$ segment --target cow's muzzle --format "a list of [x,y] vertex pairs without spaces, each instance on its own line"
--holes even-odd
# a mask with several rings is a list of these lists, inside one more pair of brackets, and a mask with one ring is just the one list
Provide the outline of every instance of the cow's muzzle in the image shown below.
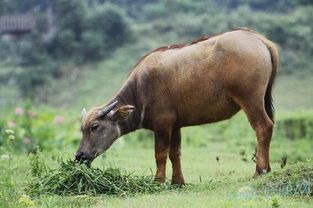
[[91,163],[92,159],[92,157],[85,153],[78,151],[75,155],[75,159],[77,162],[84,163]]

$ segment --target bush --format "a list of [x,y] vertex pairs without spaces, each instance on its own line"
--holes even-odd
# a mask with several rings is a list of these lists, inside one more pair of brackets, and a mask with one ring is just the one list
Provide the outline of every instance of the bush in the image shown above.
[[11,113],[0,122],[0,152],[31,152],[39,146],[41,149],[48,150],[53,150],[57,148],[62,148],[66,146],[77,146],[80,138],[79,126],[79,119],[75,117],[69,117],[69,114],[59,113],[57,111],[44,108],[39,108],[35,111],[28,102],[23,108],[20,107],[15,109],[15,114]]
[[[70,1],[59,0],[51,2],[56,20],[56,32],[54,38],[47,42],[42,39],[41,32],[36,31],[22,39],[10,40],[0,40],[0,48],[1,46],[0,57],[3,63],[13,64],[21,67],[15,69],[9,74],[9,78],[13,78],[20,90],[21,97],[26,98],[35,99],[40,87],[49,85],[49,80],[56,78],[60,78],[62,74],[59,63],[62,62],[68,62],[75,65],[87,62],[95,62],[109,57],[115,49],[128,41],[132,35],[124,13],[116,6],[109,4],[97,4],[91,5],[86,3],[86,1]],[[3,74],[0,79],[7,81]],[[42,13],[37,16],[42,20]],[[42,31],[42,28],[37,29]]]
[[309,111],[299,111],[301,110],[291,113],[285,114],[282,118],[277,121],[276,134],[284,138],[293,139],[313,139],[313,113]]
[[[216,7],[200,2],[196,3],[197,9],[186,10],[184,6],[187,6],[189,1],[183,1],[176,5],[166,1],[153,5],[149,5],[144,9],[144,13],[147,23],[152,24],[154,32],[148,34],[156,34],[163,33],[167,34],[162,40],[169,43],[168,39],[182,41],[188,40],[190,41],[198,36],[208,35],[212,35],[231,30],[237,27],[249,27],[264,35],[269,39],[276,43],[280,49],[281,57],[281,73],[288,74],[307,73],[312,71],[312,66],[308,60],[312,59],[313,42],[312,35],[313,28],[311,23],[313,20],[313,6],[301,7],[295,7],[282,13],[277,12],[270,14],[261,10],[256,11],[251,5],[238,1],[239,6],[228,11],[216,12]],[[208,10],[199,12],[202,8],[206,8]],[[263,2],[255,1],[258,5]],[[167,21],[164,19],[171,19],[171,21]],[[159,36],[154,37],[159,39]]]
[[[129,36],[131,36],[128,24],[125,19],[125,16],[119,8],[110,4],[101,5],[97,4],[90,6],[82,1],[71,1],[67,2],[59,1],[54,5],[58,12],[58,31],[54,39],[48,45],[48,51],[58,59],[68,58],[69,57],[75,60],[75,62],[94,61],[101,60],[110,54],[118,47],[129,40]],[[70,14],[66,9],[71,9]]]

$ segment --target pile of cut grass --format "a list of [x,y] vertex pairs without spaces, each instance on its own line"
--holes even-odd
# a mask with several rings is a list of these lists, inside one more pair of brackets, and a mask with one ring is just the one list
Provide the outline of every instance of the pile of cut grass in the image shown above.
[[102,194],[124,196],[133,195],[139,193],[155,193],[164,190],[164,186],[154,180],[153,176],[138,176],[127,173],[124,169],[112,168],[103,169],[95,168],[91,168],[73,161],[61,161],[58,169],[49,169],[39,157],[38,153],[33,158],[31,162],[31,174],[34,176],[27,189],[30,194],[47,194],[70,195],[97,195]]

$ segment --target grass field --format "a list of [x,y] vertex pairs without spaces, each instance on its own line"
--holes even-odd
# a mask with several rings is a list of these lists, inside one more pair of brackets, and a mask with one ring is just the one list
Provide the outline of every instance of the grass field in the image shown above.
[[[27,191],[28,184],[33,179],[30,175],[30,157],[24,153],[26,145],[22,142],[30,127],[34,141],[43,146],[42,158],[49,167],[56,168],[58,164],[58,158],[72,158],[81,136],[79,130],[79,115],[76,115],[75,110],[66,111],[45,106],[33,106],[32,109],[37,115],[29,120],[27,114],[17,115],[12,108],[3,109],[0,121],[0,140],[4,145],[0,146],[0,208],[33,207],[168,207],[251,207],[273,207],[308,208],[313,206],[312,191],[310,196],[282,195],[278,189],[269,194],[259,193],[253,196],[243,197],[238,193],[254,193],[258,184],[269,184],[273,182],[267,177],[274,176],[279,179],[283,176],[280,166],[282,157],[287,157],[287,165],[282,171],[289,168],[296,171],[289,174],[291,178],[295,178],[307,171],[297,170],[293,164],[303,163],[304,167],[311,168],[309,178],[313,184],[313,161],[312,122],[312,110],[283,111],[279,107],[276,117],[276,127],[285,122],[286,126],[280,129],[276,129],[271,144],[271,160],[273,172],[256,179],[251,179],[255,169],[255,164],[251,159],[255,150],[256,138],[245,116],[242,112],[235,116],[231,120],[202,126],[184,128],[182,134],[183,139],[182,158],[183,171],[187,185],[178,189],[171,189],[155,194],[139,194],[134,196],[122,197],[102,195],[97,196],[77,195],[79,196],[41,195],[30,195]],[[155,166],[152,134],[146,131],[137,131],[118,140],[106,153],[95,160],[92,167],[113,167],[122,168],[137,175],[149,175],[154,174]],[[3,134],[10,120],[16,122],[15,133],[20,149],[9,148],[11,143],[5,143],[8,137]],[[296,138],[286,138],[278,132],[286,132],[288,129],[294,131]],[[171,165],[168,160],[167,176],[168,182],[171,177]],[[63,123],[54,123],[57,116],[63,116]],[[309,95],[306,99],[312,99]]]
[[[255,164],[249,159],[245,162],[235,146],[231,146],[222,141],[208,141],[207,147],[197,148],[188,147],[183,149],[183,154],[182,158],[184,175],[187,183],[185,187],[150,195],[146,194],[137,195],[133,197],[99,196],[77,196],[69,197],[65,196],[49,195],[33,196],[28,199],[28,194],[25,190],[31,177],[29,174],[29,160],[28,156],[22,155],[12,155],[10,160],[1,159],[0,166],[0,207],[86,207],[144,207],[291,207],[308,208],[313,206],[313,201],[312,197],[306,196],[280,196],[279,193],[267,195],[257,195],[254,197],[239,197],[238,192],[245,190],[247,186],[254,187],[258,182],[263,183],[263,176],[257,179],[252,179]],[[135,148],[130,145],[119,142],[103,156],[101,156],[94,162],[93,166],[98,167],[120,167],[140,175],[150,175],[155,170],[153,147],[141,148],[139,147]],[[57,165],[56,158],[60,156],[64,158],[72,157],[73,150],[61,150],[53,152],[42,152],[42,156],[49,166],[53,167]],[[278,176],[280,172],[280,163],[278,159],[281,153],[280,148],[292,148],[292,145],[287,146],[281,145],[275,145],[272,149],[272,154],[277,160],[272,163],[272,168],[274,172],[278,171]],[[167,178],[171,177],[170,163],[168,161]],[[305,166],[313,167],[312,160],[305,162]],[[308,159],[313,159],[313,155],[308,155],[304,152]],[[286,169],[292,164],[287,163]],[[219,161],[215,160],[218,155]]]

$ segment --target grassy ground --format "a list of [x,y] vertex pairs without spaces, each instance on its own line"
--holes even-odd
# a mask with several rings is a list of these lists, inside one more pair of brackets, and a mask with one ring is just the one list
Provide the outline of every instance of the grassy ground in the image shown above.
[[[239,190],[243,187],[252,186],[261,179],[251,180],[255,166],[251,159],[256,142],[254,133],[242,113],[230,121],[212,125],[188,128],[183,130],[184,143],[182,160],[185,179],[188,185],[182,189],[165,191],[159,194],[147,195],[140,195],[125,198],[109,196],[92,197],[88,196],[78,196],[70,197],[51,195],[46,195],[28,198],[25,188],[30,179],[28,157],[24,155],[11,154],[11,160],[0,159],[0,208],[17,207],[164,207],[300,207],[313,207],[313,198],[293,196],[286,197],[275,195],[268,198],[261,197],[244,199],[236,198]],[[116,62],[108,60],[98,65],[93,69],[85,69],[77,78],[60,80],[48,90],[49,93],[59,95],[48,102],[57,106],[61,105],[79,109],[84,106],[88,108],[102,104],[112,96],[119,88],[137,57],[131,53],[127,53],[120,49],[114,54],[118,57],[126,57]],[[150,175],[155,169],[152,141],[141,147],[127,143],[120,142],[104,156],[96,160],[94,166],[111,166],[124,168],[131,173]],[[280,119],[282,111],[297,108],[311,108],[312,98],[311,88],[313,76],[302,77],[292,76],[280,76],[277,81],[274,91],[275,104],[277,111],[276,119]],[[272,166],[274,170],[280,170],[280,161],[283,156],[288,156],[287,168],[290,162],[303,161],[312,157],[313,141],[303,139],[291,140],[280,138],[274,135],[271,147],[271,154]],[[63,134],[59,126],[46,122],[36,127],[40,130],[39,134],[41,139],[49,139],[53,138],[62,140],[69,136],[80,138],[78,127],[74,126],[72,130],[64,135],[54,135],[53,131]],[[56,143],[51,141],[51,151],[42,153],[49,166],[56,166],[56,158],[60,156],[73,157],[74,148],[54,150],[59,147]],[[5,94],[16,95],[5,89],[0,90],[1,100]],[[79,117],[79,111],[72,110],[75,124]],[[51,128],[52,135],[43,133],[48,132],[49,128],[42,128],[43,124]],[[170,163],[168,163],[168,178],[171,177]],[[1,108],[0,111],[5,115],[6,108]],[[62,128],[69,129],[65,124],[61,124]],[[69,113],[63,115],[70,122],[67,117]],[[125,139],[132,139],[128,135]],[[239,155],[244,151],[246,155]],[[305,164],[312,167],[312,163]],[[220,160],[216,161],[217,155]],[[190,147],[188,143],[191,139]]]
[[[231,148],[223,142],[210,141],[208,147],[188,148],[183,148],[183,171],[188,185],[180,189],[174,190],[170,190],[157,194],[147,195],[147,194],[130,197],[99,196],[95,197],[85,196],[68,197],[52,195],[46,195],[28,198],[25,189],[30,178],[28,174],[29,170],[28,158],[24,155],[12,155],[11,160],[7,160],[1,159],[0,164],[0,207],[6,208],[11,207],[247,207],[313,207],[313,197],[283,196],[272,194],[269,197],[259,196],[253,198],[249,197],[246,199],[238,197],[238,191],[246,189],[246,186],[253,186],[258,182],[264,180],[264,177],[257,179],[252,179],[255,164],[250,160],[244,162],[241,155],[237,151],[235,147]],[[104,167],[112,166],[125,168],[128,172],[134,172],[140,174],[150,175],[155,170],[153,147],[141,148],[133,148],[129,145],[115,145],[115,147],[107,152],[105,156],[101,156],[94,162],[93,166]],[[50,166],[57,166],[56,157],[62,155],[65,157],[72,157],[71,152],[64,150],[55,152],[42,152],[43,157]],[[271,164],[274,172],[280,169],[280,164],[276,162]],[[168,163],[167,178],[171,177],[170,163]],[[279,149],[275,148],[272,152],[276,158],[279,153]],[[312,161],[305,164],[312,167]],[[313,157],[307,154],[308,159]],[[218,155],[219,162],[215,159]],[[291,164],[287,164],[287,168]]]

